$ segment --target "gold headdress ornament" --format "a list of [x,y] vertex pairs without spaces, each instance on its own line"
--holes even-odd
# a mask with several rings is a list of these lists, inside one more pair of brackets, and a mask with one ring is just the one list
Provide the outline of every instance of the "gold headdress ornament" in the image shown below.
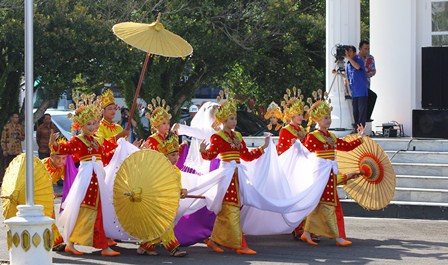
[[102,110],[101,105],[101,97],[99,96],[95,99],[96,95],[94,94],[86,95],[88,94],[82,94],[78,97],[74,97],[73,100],[75,102],[76,106],[72,104],[70,105],[70,109],[76,111],[73,116],[70,112],[68,115],[69,118],[73,118],[72,131],[77,130],[84,126],[87,122],[92,121],[97,121],[101,119]]
[[[68,140],[61,134],[56,140],[56,141],[59,147],[59,144],[68,142]],[[52,155],[60,155],[61,153],[57,150],[55,150],[53,145],[49,143],[49,145],[50,151]]]
[[165,140],[160,144],[158,146],[159,151],[165,155],[175,152],[178,152],[179,150],[179,142],[178,137],[177,135],[173,133],[169,133],[169,134]]
[[[330,106],[331,101],[328,97],[328,95],[326,91],[324,94],[320,88],[317,92],[313,91],[312,95],[315,101],[312,105],[308,112],[309,118],[309,120],[308,125],[312,122],[316,122],[320,120],[326,116],[330,116],[331,114],[332,109],[333,109],[331,105]],[[309,102],[311,102],[311,99],[308,99]]]
[[265,119],[268,120],[272,117],[276,117],[276,118],[281,120],[283,117],[283,115],[280,107],[273,101],[268,105],[267,111],[264,116]]
[[309,107],[304,105],[306,104],[303,101],[304,96],[302,95],[301,90],[296,88],[297,87],[293,87],[292,90],[288,88],[285,95],[284,96],[284,101],[280,102],[284,110],[283,115],[284,122],[286,122],[296,115],[299,115],[304,113],[304,111],[307,111]]
[[169,114],[170,106],[166,105],[166,101],[165,100],[160,98],[161,97],[156,97],[155,99],[153,98],[150,103],[147,107],[150,112],[151,113],[146,113],[146,117],[150,120],[151,127],[154,131],[159,126],[165,121],[169,122],[172,116]]
[[112,104],[115,104],[115,101],[113,91],[111,89],[108,89],[104,90],[101,96],[102,107],[103,109]]
[[225,92],[221,90],[218,97],[217,96],[217,101],[220,105],[215,113],[215,117],[217,122],[221,123],[225,122],[229,117],[236,116],[237,112],[237,108],[235,104],[232,101],[229,96],[229,92],[227,91]]

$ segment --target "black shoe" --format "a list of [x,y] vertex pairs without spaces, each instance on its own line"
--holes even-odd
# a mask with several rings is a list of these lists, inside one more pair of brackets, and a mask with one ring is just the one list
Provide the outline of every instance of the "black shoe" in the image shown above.
[[185,251],[183,251],[178,248],[176,248],[170,255],[173,257],[183,257],[187,255],[189,254]]

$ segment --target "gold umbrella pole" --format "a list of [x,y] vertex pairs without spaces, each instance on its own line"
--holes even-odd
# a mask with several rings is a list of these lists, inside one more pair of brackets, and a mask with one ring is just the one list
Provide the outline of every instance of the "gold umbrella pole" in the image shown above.
[[[132,120],[134,114],[137,101],[142,84],[146,70],[150,55],[148,52],[147,55],[145,57],[145,62],[144,62],[142,70],[139,81],[134,98],[130,113],[129,121],[133,121]],[[126,129],[126,130],[130,130],[130,128],[131,122],[128,122]]]

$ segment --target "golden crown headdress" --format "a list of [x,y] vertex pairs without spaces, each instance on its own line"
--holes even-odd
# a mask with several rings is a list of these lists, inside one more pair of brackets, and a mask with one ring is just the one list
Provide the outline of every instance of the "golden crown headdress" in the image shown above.
[[215,117],[217,122],[223,123],[224,122],[229,118],[233,116],[236,116],[237,112],[237,109],[236,104],[233,103],[229,95],[229,91],[223,92],[225,91],[221,90],[218,97],[217,96],[217,101],[220,105],[215,113]]
[[167,105],[165,100],[160,98],[161,97],[156,97],[155,99],[153,98],[150,103],[147,107],[150,112],[151,113],[146,113],[146,117],[150,120],[151,128],[154,130],[159,126],[165,121],[169,122],[172,116],[169,114],[170,106]]
[[76,105],[71,104],[70,109],[75,111],[74,115],[68,114],[68,118],[73,118],[72,131],[77,130],[84,126],[87,122],[92,121],[97,121],[101,119],[102,110],[101,105],[101,98],[99,95],[97,98],[95,94],[86,95],[88,94],[81,94],[80,96],[72,98]]
[[[58,147],[59,145],[59,144],[68,142],[68,141],[65,136],[60,135],[56,140],[57,144]],[[62,154],[57,150],[53,148],[55,147],[53,145],[49,143],[49,145],[50,151],[52,155],[58,155]]]
[[112,104],[115,104],[115,100],[113,92],[111,89],[105,89],[101,95],[101,97],[102,107],[103,109]]
[[[320,120],[326,116],[330,116],[331,114],[332,109],[333,109],[331,105],[330,106],[331,101],[328,97],[328,96],[327,92],[322,93],[321,89],[317,90],[319,91],[314,91],[313,90],[312,95],[315,101],[312,105],[308,112],[309,120],[309,124],[312,122],[316,122]],[[311,99],[308,99],[309,102],[311,102]]]
[[269,104],[269,105],[266,112],[264,116],[265,119],[268,120],[272,117],[276,117],[276,118],[281,120],[283,118],[283,114],[280,107],[273,101]]
[[179,142],[178,137],[177,135],[173,133],[169,133],[166,139],[160,144],[158,146],[159,151],[165,155],[175,152],[178,152],[179,150]]
[[284,120],[285,122],[293,117],[304,113],[304,111],[307,111],[309,107],[305,105],[303,101],[304,97],[300,89],[293,87],[292,90],[288,88],[285,95],[284,96],[284,101],[280,102],[284,110],[283,114]]

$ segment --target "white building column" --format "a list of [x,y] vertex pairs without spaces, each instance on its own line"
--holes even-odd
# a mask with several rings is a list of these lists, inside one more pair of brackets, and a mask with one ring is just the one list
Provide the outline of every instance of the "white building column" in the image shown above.
[[335,44],[352,45],[356,47],[360,40],[360,0],[326,0],[326,91],[329,92],[333,108],[332,115],[332,123],[331,128],[336,129],[342,129],[351,130],[353,121],[352,107],[352,103],[350,99],[345,99],[343,82],[341,77],[336,78],[332,71],[335,67],[335,59],[334,55],[336,51]]
[[408,135],[412,134],[412,109],[419,108],[417,96],[421,98],[420,93],[417,93],[417,81],[421,75],[421,71],[417,69],[417,63],[419,60],[417,51],[420,47],[417,41],[417,0],[376,0],[370,2],[370,43],[371,53],[375,58],[377,73],[371,80],[371,89],[376,92],[378,96],[376,105],[372,116],[374,120],[374,126],[381,126],[384,122],[395,121],[404,125],[404,133]]

